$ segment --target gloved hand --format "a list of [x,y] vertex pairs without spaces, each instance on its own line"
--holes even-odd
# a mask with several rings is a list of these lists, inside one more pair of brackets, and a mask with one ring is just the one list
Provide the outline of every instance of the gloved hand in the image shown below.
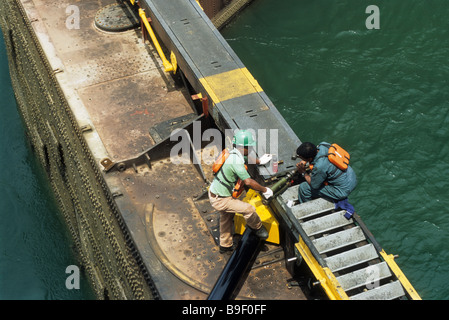
[[269,188],[265,188],[267,189],[266,192],[263,193],[263,196],[266,198],[264,199],[268,199],[273,196],[273,191]]
[[268,163],[272,159],[272,155],[270,154],[265,154],[258,160],[260,161],[259,165],[264,165]]

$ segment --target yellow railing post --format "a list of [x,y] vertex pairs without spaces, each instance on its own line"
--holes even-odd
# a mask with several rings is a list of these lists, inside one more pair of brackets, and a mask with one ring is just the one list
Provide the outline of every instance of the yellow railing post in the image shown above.
[[[163,51],[149,22],[146,16],[145,11],[141,8],[139,8],[139,15],[148,32],[157,51],[162,61],[164,68],[164,69],[167,73],[171,71],[176,72],[176,70],[171,62],[167,60]],[[144,30],[141,31],[144,32]]]

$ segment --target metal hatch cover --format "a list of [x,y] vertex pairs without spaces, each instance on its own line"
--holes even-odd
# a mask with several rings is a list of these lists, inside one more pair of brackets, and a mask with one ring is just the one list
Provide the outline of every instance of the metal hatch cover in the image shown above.
[[140,26],[140,22],[137,15],[135,9],[127,2],[119,4],[118,3],[109,5],[103,8],[98,11],[95,17],[95,26],[100,29],[104,31],[113,32],[120,32],[125,31],[136,28]]

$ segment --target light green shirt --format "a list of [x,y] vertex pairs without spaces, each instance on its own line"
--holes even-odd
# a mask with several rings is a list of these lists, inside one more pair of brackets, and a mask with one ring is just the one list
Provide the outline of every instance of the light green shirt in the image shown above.
[[216,175],[210,187],[210,191],[216,195],[224,197],[228,197],[232,195],[232,190],[238,179],[240,178],[242,181],[250,177],[250,176],[245,168],[245,161],[244,156],[238,151],[239,150],[235,148],[230,151],[230,155],[222,166],[222,167]]

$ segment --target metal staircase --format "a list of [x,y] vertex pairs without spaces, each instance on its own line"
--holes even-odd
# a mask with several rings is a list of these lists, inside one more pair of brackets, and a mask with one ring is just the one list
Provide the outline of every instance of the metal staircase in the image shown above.
[[288,189],[278,197],[278,204],[283,211],[284,219],[290,222],[290,228],[309,248],[303,252],[310,252],[311,257],[301,257],[308,261],[314,261],[323,269],[328,268],[333,275],[331,283],[336,291],[345,291],[338,297],[342,299],[361,300],[420,299],[416,292],[394,262],[393,256],[386,254],[363,223],[358,215],[354,213],[348,220],[344,215],[346,210],[336,209],[334,203],[323,199],[317,199],[306,203],[293,205],[290,209],[287,205],[288,201],[298,198],[298,184]]

